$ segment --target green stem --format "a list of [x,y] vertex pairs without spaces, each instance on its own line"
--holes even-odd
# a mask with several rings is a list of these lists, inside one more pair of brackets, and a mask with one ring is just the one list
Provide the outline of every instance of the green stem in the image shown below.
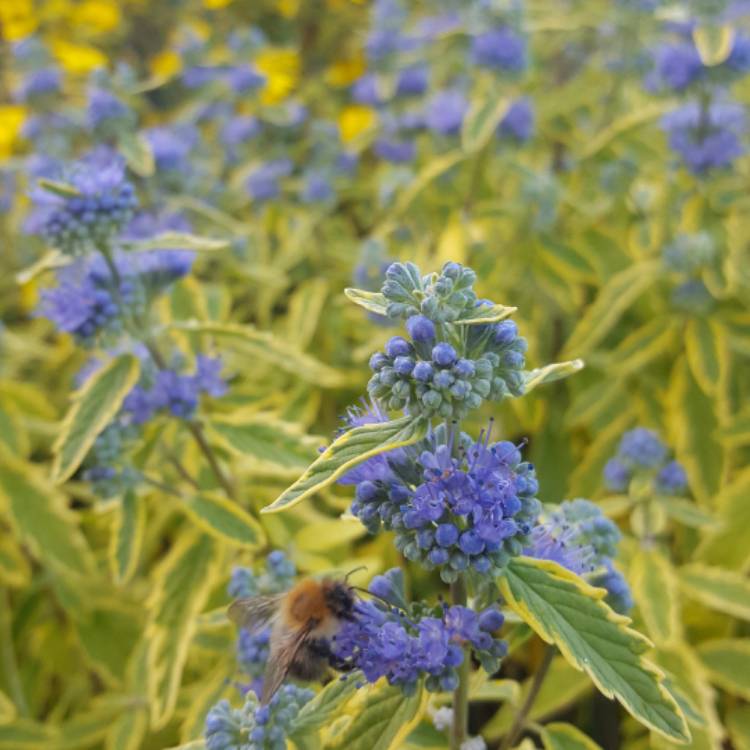
[[12,634],[10,596],[5,588],[0,588],[0,669],[5,676],[7,687],[19,714],[27,718],[30,714],[27,702],[24,694],[15,654]]
[[556,652],[555,648],[548,645],[546,647],[543,659],[533,678],[529,691],[510,729],[503,740],[499,750],[508,750],[512,747],[525,726],[530,712],[546,677]]
[[[469,648],[464,645],[464,659],[458,670],[459,683],[454,692],[453,703],[453,720],[451,730],[451,750],[460,750],[461,745],[468,739],[468,732],[469,682],[471,670],[471,653]],[[450,586],[452,603],[456,605],[466,606],[467,600],[467,591],[464,577],[460,574],[457,580]]]

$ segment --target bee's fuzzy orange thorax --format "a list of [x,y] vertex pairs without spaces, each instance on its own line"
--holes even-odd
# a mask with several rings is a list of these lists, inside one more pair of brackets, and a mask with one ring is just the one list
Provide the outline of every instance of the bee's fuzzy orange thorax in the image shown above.
[[282,613],[283,619],[287,626],[295,628],[304,627],[312,618],[319,623],[325,620],[328,612],[323,585],[317,581],[310,579],[305,579],[296,584],[289,592],[285,598]]

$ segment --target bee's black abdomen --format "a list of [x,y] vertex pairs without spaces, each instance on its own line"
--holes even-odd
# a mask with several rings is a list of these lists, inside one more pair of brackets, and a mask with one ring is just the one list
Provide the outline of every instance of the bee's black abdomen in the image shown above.
[[330,652],[330,647],[327,641],[323,639],[310,639],[303,643],[289,669],[289,673],[297,679],[305,681],[318,681],[326,674]]
[[339,582],[334,582],[325,592],[326,603],[334,616],[341,620],[352,620],[355,601],[350,589],[346,584]]

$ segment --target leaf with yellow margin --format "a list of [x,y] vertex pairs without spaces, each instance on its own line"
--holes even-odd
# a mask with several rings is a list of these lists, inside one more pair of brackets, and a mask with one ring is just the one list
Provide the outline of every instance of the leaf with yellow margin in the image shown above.
[[499,581],[500,589],[508,604],[546,642],[556,645],[566,659],[576,668],[585,671],[604,695],[618,700],[628,712],[644,725],[672,740],[683,743],[689,742],[690,736],[686,721],[676,702],[663,684],[663,674],[642,656],[651,644],[645,637],[628,627],[631,620],[612,611],[603,601],[607,590],[594,588],[577,576],[553,562],[517,556],[509,563]]

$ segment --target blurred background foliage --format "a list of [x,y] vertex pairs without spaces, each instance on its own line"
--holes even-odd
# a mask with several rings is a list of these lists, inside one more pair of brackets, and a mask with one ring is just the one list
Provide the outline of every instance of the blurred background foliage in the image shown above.
[[[502,437],[527,443],[547,504],[582,496],[597,500],[625,531],[621,563],[636,599],[635,624],[658,645],[654,655],[684,699],[696,748],[750,748],[750,582],[750,406],[750,276],[747,145],[721,107],[744,107],[750,96],[747,60],[729,64],[744,42],[741,12],[720,2],[671,3],[600,0],[403,4],[394,16],[354,0],[13,0],[0,3],[0,236],[2,247],[0,365],[0,748],[148,750],[197,741],[209,706],[235,690],[234,632],[222,615],[230,569],[280,547],[304,574],[368,566],[360,580],[400,562],[387,534],[372,540],[356,520],[341,516],[352,500],[343,488],[330,489],[286,514],[260,517],[257,512],[296,478],[339,426],[340,415],[365,392],[369,357],[394,331],[346,302],[342,289],[352,285],[377,290],[389,260],[410,260],[431,271],[450,259],[474,267],[485,296],[513,307],[533,365],[579,357],[587,362],[582,374],[484,411]],[[203,403],[198,420],[232,484],[232,507],[243,509],[239,529],[217,522],[212,510],[175,500],[167,490],[189,480],[209,494],[223,489],[183,422],[163,417],[150,423],[128,460],[161,483],[109,494],[87,480],[85,465],[62,483],[53,483],[53,447],[87,351],[36,313],[41,289],[51,286],[60,257],[27,231],[33,177],[46,175],[39,160],[71,159],[95,143],[113,144],[126,157],[144,206],[180,213],[194,233],[220,242],[202,244],[192,273],[156,303],[161,336],[185,356],[206,350],[222,355],[230,391]],[[570,721],[606,748],[666,745],[592,691],[589,681],[557,657],[531,719]],[[658,432],[688,474],[685,497],[658,499],[644,483],[612,495],[601,477],[624,432],[641,424]],[[506,731],[542,653],[538,640],[520,643],[474,709],[472,722],[491,746]],[[524,59],[481,64],[467,52],[466,36],[482,34],[492,13],[526,41]],[[667,43],[692,45],[702,72],[682,86],[658,52]],[[92,120],[92,87],[113,92],[129,111],[113,131]],[[372,29],[393,33],[392,23],[414,30],[421,43],[385,57],[374,54]],[[668,117],[697,101],[707,130],[683,141]],[[429,81],[413,97],[397,95],[402,72],[425,65]],[[403,747],[442,747],[427,718]],[[42,70],[57,70],[59,81],[38,95],[27,84]],[[429,595],[435,577],[411,570],[411,589]],[[700,142],[718,134],[721,145]]]

